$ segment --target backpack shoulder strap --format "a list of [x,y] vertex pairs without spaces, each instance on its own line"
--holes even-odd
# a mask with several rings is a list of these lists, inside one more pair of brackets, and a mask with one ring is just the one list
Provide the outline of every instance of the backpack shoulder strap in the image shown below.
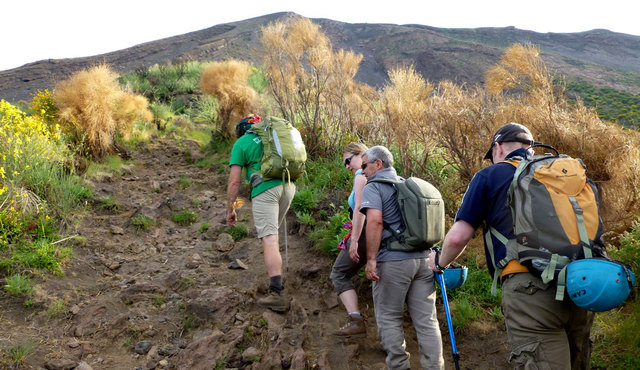
[[517,168],[522,159],[519,157],[512,157],[512,158],[498,162],[501,163],[507,163],[512,165]]
[[[395,187],[395,185],[400,184],[404,182],[404,179],[400,180],[397,180],[389,178],[382,177],[378,177],[370,180],[369,179],[367,183],[382,183],[391,185]],[[384,229],[389,231],[392,235],[391,237],[395,239],[395,240],[402,241],[403,239],[401,235],[394,230],[385,222],[383,222],[383,225]],[[404,219],[403,222],[404,224]]]
[[389,178],[381,177],[377,177],[379,178],[376,178],[368,180],[368,182],[375,183],[373,182],[390,184],[394,185],[402,183],[405,180],[397,180]]

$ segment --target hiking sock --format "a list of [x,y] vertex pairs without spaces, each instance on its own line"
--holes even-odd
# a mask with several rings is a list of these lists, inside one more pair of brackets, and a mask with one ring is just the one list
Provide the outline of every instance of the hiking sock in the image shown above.
[[278,275],[270,277],[270,284],[269,289],[279,294],[280,294],[283,289],[282,284],[282,280],[281,275]]
[[363,318],[360,312],[359,311],[356,311],[348,313],[349,316],[355,319],[361,319]]

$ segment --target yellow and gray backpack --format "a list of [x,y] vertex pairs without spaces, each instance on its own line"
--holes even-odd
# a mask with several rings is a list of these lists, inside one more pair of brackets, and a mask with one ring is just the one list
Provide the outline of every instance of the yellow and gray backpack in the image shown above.
[[292,181],[297,179],[304,173],[307,156],[305,146],[299,131],[287,120],[277,117],[268,117],[259,123],[253,124],[247,132],[251,132],[256,134],[261,138],[264,148],[261,164],[260,171],[253,174],[250,180],[251,185],[254,187],[266,179],[281,179],[284,181]]
[[497,277],[510,260],[516,260],[528,268],[531,273],[539,275],[544,283],[555,281],[557,285],[556,300],[563,300],[566,280],[566,266],[573,260],[604,256],[602,237],[603,228],[599,213],[599,204],[597,190],[593,182],[586,177],[586,168],[582,160],[561,154],[553,147],[542,144],[534,144],[556,151],[555,155],[548,154],[528,157],[515,157],[505,161],[517,167],[509,189],[509,206],[513,219],[515,239],[508,240],[493,228],[488,231],[506,245],[506,257],[495,265]]

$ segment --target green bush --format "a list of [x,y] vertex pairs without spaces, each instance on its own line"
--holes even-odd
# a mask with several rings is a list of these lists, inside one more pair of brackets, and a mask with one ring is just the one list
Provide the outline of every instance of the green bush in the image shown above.
[[318,198],[317,193],[312,190],[313,189],[305,188],[303,189],[297,190],[292,201],[291,206],[292,209],[297,212],[310,213],[317,209],[319,201]]
[[220,128],[216,125],[219,125],[219,104],[217,99],[209,95],[202,95],[197,98],[194,105],[185,113],[195,122],[202,122],[211,125],[212,131],[218,131]]
[[[640,349],[640,298],[638,282],[623,305],[607,312],[597,313],[591,335],[594,343],[591,368],[616,368],[623,369],[640,368],[640,359],[637,354]],[[637,277],[640,272],[640,223],[636,223],[631,230],[621,235],[619,248],[608,251],[611,258],[619,260],[629,265]]]
[[339,243],[349,230],[344,227],[344,223],[350,220],[348,212],[344,210],[340,210],[330,217],[329,221],[323,222],[314,229],[309,236],[316,244],[316,248],[329,255],[336,255],[340,252],[337,248]]
[[15,274],[6,279],[6,283],[4,288],[9,294],[14,295],[18,295],[18,296],[22,295],[26,296],[30,294],[32,289],[31,283],[28,277],[24,276],[20,274]]
[[296,215],[298,222],[304,225],[313,226],[316,224],[315,218],[309,213],[305,212],[296,212]]
[[620,244],[619,248],[609,250],[608,253],[613,259],[619,260],[629,265],[636,275],[640,275],[640,222],[637,222],[630,231],[624,232],[620,237]]
[[252,73],[248,79],[248,83],[250,87],[260,94],[267,90],[268,83],[266,77],[263,72],[263,71],[255,67],[252,67]]

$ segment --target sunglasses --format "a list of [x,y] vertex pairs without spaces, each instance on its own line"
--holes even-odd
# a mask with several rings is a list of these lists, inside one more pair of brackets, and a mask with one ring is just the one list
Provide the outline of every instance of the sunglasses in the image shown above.
[[376,160],[368,162],[362,164],[361,166],[361,170],[364,171],[369,163],[374,163]]
[[352,159],[356,154],[352,154],[352,155],[348,157],[344,160],[344,164],[345,166],[349,165]]

